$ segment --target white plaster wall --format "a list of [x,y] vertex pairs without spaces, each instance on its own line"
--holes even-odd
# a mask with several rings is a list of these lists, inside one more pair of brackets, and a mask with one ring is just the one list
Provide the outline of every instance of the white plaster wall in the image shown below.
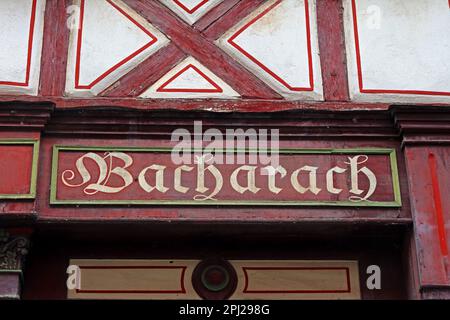
[[[349,84],[352,99],[357,101],[420,102],[426,103],[439,102],[450,103],[450,3],[446,0],[356,0],[357,23],[359,38],[363,89],[404,91],[400,93],[361,93],[359,86],[352,4],[352,0],[344,0],[346,44]],[[426,91],[430,94],[414,94],[414,91]]]
[[[151,41],[150,37],[129,19],[105,0],[86,0],[85,3],[80,60],[80,70],[79,85],[88,85],[112,67]],[[136,13],[124,3],[118,0],[112,1],[148,31],[158,39],[155,43],[109,74],[91,88],[85,89],[76,88],[76,68],[77,46],[79,31],[79,18],[75,19],[76,25],[71,29],[68,56],[66,87],[66,94],[72,96],[88,97],[96,95],[105,89],[134,68],[141,62],[167,44],[169,40],[158,30],[142,17]],[[80,0],[75,0],[74,5],[80,6]]]
[[233,41],[254,57],[262,64],[293,88],[303,88],[310,87],[308,51],[307,49],[305,0],[283,0],[277,6],[278,0],[270,0],[235,26],[216,42],[217,44],[252,72],[281,94],[288,99],[323,100],[323,94],[317,31],[316,4],[314,0],[308,1],[311,38],[312,63],[313,69],[314,91],[297,91],[291,89],[265,70],[259,65],[229,43],[229,39],[241,29],[266,11],[270,7],[276,5],[273,9],[269,11],[236,37]]
[[42,47],[45,0],[37,0],[35,16],[34,29],[32,40],[29,76],[29,81],[27,86],[20,86],[12,84],[6,84],[5,82],[26,83],[30,30],[30,24],[32,13],[33,0],[0,0],[0,20],[1,24],[0,39],[0,94],[19,94],[38,95],[39,77]]

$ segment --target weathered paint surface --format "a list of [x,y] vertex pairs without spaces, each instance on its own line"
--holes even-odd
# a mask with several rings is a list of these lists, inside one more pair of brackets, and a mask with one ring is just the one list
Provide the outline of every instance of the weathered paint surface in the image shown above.
[[161,2],[173,11],[182,19],[188,23],[192,25],[202,17],[210,10],[224,0],[160,0]]
[[[236,275],[230,282],[235,282],[230,299],[361,299],[357,261],[321,260],[229,260],[230,266]],[[72,299],[190,299],[194,300],[201,299],[195,288],[194,273],[201,260],[162,260],[78,259],[70,259],[70,265],[79,267],[72,275],[75,284],[78,275],[79,288],[68,290],[67,298]]]
[[302,205],[311,206],[400,207],[401,203],[395,151],[391,149],[343,149],[339,150],[323,149],[310,150],[294,149],[280,150],[278,164],[263,163],[268,157],[247,152],[225,157],[217,154],[214,159],[207,151],[203,155],[183,153],[184,163],[175,163],[171,149],[150,148],[146,149],[120,148],[94,148],[60,147],[56,146],[53,151],[51,196],[50,203],[72,205],[80,204],[153,205],[171,206],[176,205],[203,205],[298,206]]
[[33,141],[9,140],[0,140],[0,199],[11,198],[34,198],[35,189],[37,164],[37,154],[35,149],[35,145]]
[[0,34],[0,94],[24,94],[37,95],[39,78],[41,50],[42,46],[45,3],[45,0],[5,0],[0,2],[0,20],[2,24],[2,30]]
[[323,84],[324,100],[329,101],[348,101],[349,99],[347,76],[345,61],[345,42],[344,35],[341,31],[343,27],[342,7],[340,1],[317,0],[317,15],[318,33]]
[[[21,224],[23,220],[36,226],[55,225],[76,229],[76,222],[100,223],[105,229],[109,222],[117,223],[117,231],[122,229],[121,221],[147,230],[151,226],[163,233],[172,230],[177,223],[192,223],[196,226],[226,223],[233,226],[226,232],[232,232],[239,227],[243,234],[257,225],[265,231],[296,225],[306,232],[319,231],[315,236],[346,229],[351,233],[361,231],[361,225],[387,230],[394,224],[409,228],[413,218],[415,226],[408,244],[408,266],[410,297],[449,297],[448,248],[449,240],[448,121],[444,111],[448,104],[448,46],[440,46],[448,41],[448,33],[439,31],[442,26],[447,29],[449,7],[447,1],[356,1],[356,7],[371,5],[391,8],[381,19],[387,25],[373,41],[366,27],[372,16],[356,10],[358,26],[363,28],[359,40],[371,52],[361,57],[362,73],[358,80],[355,48],[351,48],[354,37],[352,6],[350,1],[309,0],[309,17],[313,23],[317,11],[317,37],[311,23],[312,48],[316,40],[320,46],[320,55],[315,58],[321,69],[313,68],[314,76],[323,75],[323,103],[301,93],[288,94],[267,74],[258,74],[256,68],[219,48],[216,41],[271,2],[260,0],[229,0],[218,3],[191,25],[158,0],[113,1],[141,25],[148,25],[171,41],[143,59],[122,60],[149,43],[145,32],[118,10],[114,19],[125,28],[112,37],[108,30],[104,46],[97,54],[100,63],[85,69],[86,83],[109,71],[103,49],[112,50],[112,66],[119,62],[125,62],[90,89],[79,89],[80,93],[66,92],[66,80],[75,74],[67,65],[76,32],[67,27],[68,7],[74,3],[70,0],[45,0],[45,30],[43,38],[39,36],[39,14],[44,14],[43,0],[29,0],[20,10],[14,5],[24,2],[3,0],[0,6],[10,6],[23,18],[25,13],[20,11],[35,3],[37,10],[33,41],[43,41],[41,74],[38,78],[40,50],[33,43],[29,86],[0,82],[0,139],[20,139],[41,140],[36,199],[28,195],[26,199],[1,199],[0,205],[1,224]],[[343,208],[321,207],[310,208],[236,207],[173,207],[109,206],[103,210],[92,206],[63,206],[50,204],[52,149],[54,145],[81,145],[93,147],[103,145],[147,148],[149,144],[170,147],[168,140],[172,128],[187,127],[201,114],[210,127],[282,127],[282,148],[392,148],[397,150],[403,204],[401,208]],[[217,96],[210,100],[205,96],[190,96],[191,92],[168,99],[173,93],[160,99],[138,97],[189,57],[212,73],[208,76],[219,87],[225,88],[221,81],[231,87],[230,96]],[[17,35],[5,32],[0,35],[7,38],[0,52],[0,69],[3,75],[16,75],[7,82],[26,80],[26,67],[16,68],[24,57],[25,39],[30,28],[17,25]],[[180,90],[187,84],[196,84],[195,89],[214,91],[219,89],[209,81],[204,82],[195,68],[161,89]],[[422,104],[408,128],[394,125],[400,115],[391,106],[392,101]],[[291,70],[262,55],[252,34],[242,46],[262,59],[266,59],[284,76]],[[29,180],[19,178],[2,186],[6,192],[20,193],[29,189]],[[30,170],[29,151],[6,162],[26,173]],[[280,32],[284,37],[282,19],[270,19],[270,25],[259,25],[261,31],[279,25],[273,34]],[[304,81],[311,73],[294,64],[298,76],[293,79]],[[61,270],[66,261],[48,260],[44,265]],[[122,38],[128,36],[128,28],[133,36],[131,46],[122,49]],[[165,114],[148,112],[148,110],[175,109],[181,112]],[[442,114],[434,115],[430,104],[443,105]],[[185,112],[179,110],[202,110],[226,112],[222,114]],[[11,62],[10,47],[16,44],[17,60]],[[40,277],[26,280],[36,283],[34,289],[41,287]],[[280,119],[279,114],[268,111],[292,110]],[[378,293],[365,291],[364,298],[376,297]],[[344,45],[342,21],[347,28]],[[13,23],[7,18],[4,24],[9,28]],[[399,284],[394,281],[386,281],[386,286]],[[403,33],[408,27],[418,32]],[[193,230],[189,226],[184,229],[186,235]],[[396,91],[387,93],[376,92],[387,89]],[[278,56],[289,56],[286,49]],[[262,38],[271,39],[267,34],[259,34]],[[431,46],[427,50],[417,43]],[[342,18],[342,2],[346,9]],[[166,229],[157,223],[167,223]],[[390,277],[401,278],[395,272]],[[314,86],[322,84],[314,79]]]
[[100,92],[169,42],[165,36],[144,19],[133,11],[121,1],[103,0],[99,1],[89,0],[80,0],[73,5],[80,9],[75,10],[71,30],[67,68],[66,93],[79,96],[92,96]]
[[408,177],[411,194],[411,201],[416,233],[416,242],[419,258],[419,267],[421,286],[450,285],[450,271],[448,251],[450,244],[450,204],[449,200],[450,188],[450,149],[443,147],[416,147],[407,147],[406,154],[406,162],[408,170]]
[[[409,219],[409,205],[407,199],[407,189],[403,178],[399,179],[403,202],[401,207],[362,207],[357,210],[350,207],[317,206],[313,209],[306,207],[286,207],[281,210],[270,206],[261,206],[256,210],[251,205],[245,209],[238,206],[198,206],[194,208],[190,206],[153,205],[149,207],[138,205],[109,207],[108,210],[98,210],[98,206],[86,205],[81,206],[51,205],[50,198],[51,172],[47,170],[41,170],[42,174],[38,182],[38,190],[43,190],[39,195],[39,218],[51,221],[59,221],[63,219],[69,219],[73,221],[112,221],[117,219],[131,221],[148,221],[152,220],[169,221],[217,221],[280,221],[323,220],[356,219],[362,220],[366,219],[387,220],[403,222]],[[381,140],[373,141],[316,141],[312,140],[306,141],[288,140],[281,143],[281,148],[303,148],[307,149],[316,148],[395,148],[399,157],[399,177],[404,177],[404,169],[397,144]],[[103,138],[82,139],[78,138],[64,139],[55,136],[42,141],[41,148],[40,164],[41,168],[51,168],[53,148],[55,145],[95,147],[111,145],[111,141],[106,144]],[[144,149],[149,147],[148,135],[131,135],[135,137],[142,137],[135,139],[120,139],[114,134],[110,136],[117,148],[135,147]],[[172,126],[168,122],[160,128],[151,129],[152,125],[141,119],[139,127],[150,128],[149,136],[166,136]],[[122,127],[121,120],[115,120],[102,129],[98,128],[93,131],[100,132]],[[173,147],[169,139],[156,139],[151,139],[152,144],[161,147]],[[304,123],[302,127],[307,131],[311,131],[317,124]],[[51,131],[56,132],[62,132],[66,126],[57,126]],[[296,126],[297,122],[293,122],[283,130],[288,130],[291,125]],[[246,200],[253,200],[254,196],[246,196]],[[78,121],[72,117],[68,117],[68,121]],[[73,169],[73,159],[69,163]],[[92,123],[80,126],[92,126]],[[127,131],[126,135],[130,136],[131,132]],[[84,134],[93,135],[88,131]],[[365,130],[371,130],[369,125]],[[182,120],[178,119],[179,126]],[[226,126],[228,122],[221,124]],[[287,132],[286,137],[291,136]],[[188,183],[183,180],[183,184]]]
[[317,37],[315,1],[279,0],[273,0],[260,7],[220,38],[217,43],[232,56],[266,82],[273,87],[288,99],[305,99],[322,100],[322,85]]
[[[99,96],[130,99],[105,102],[128,107],[152,104],[137,98],[184,98],[217,99],[237,96],[231,92],[222,96],[194,94],[190,92],[167,92],[163,96],[148,94],[158,82],[185,59],[192,57],[234,90],[240,97],[239,101],[248,99],[349,101],[346,66],[348,66],[350,98],[355,101],[371,102],[368,108],[383,108],[382,102],[449,103],[448,37],[441,31],[448,29],[448,4],[446,0],[401,2],[380,0],[344,1],[344,19],[340,1],[262,0],[237,1],[180,1],[90,0],[64,1],[26,0],[20,7],[17,1],[2,1],[5,14],[17,11],[13,16],[21,16],[21,20],[4,19],[8,32],[3,32],[0,65],[4,79],[0,79],[0,91],[9,94],[23,93],[48,97],[62,107],[66,105],[94,105]],[[199,16],[189,22],[177,16],[178,8],[186,14]],[[90,97],[94,100],[79,102],[70,97]],[[250,110],[243,104],[235,104],[233,110]],[[282,109],[296,108],[294,104],[287,103]],[[10,52],[15,52],[16,59],[12,62]],[[41,45],[44,49],[40,69]],[[52,22],[44,24],[44,8],[47,20]],[[280,110],[280,105],[274,104],[273,110]],[[345,50],[342,21],[345,28]],[[257,104],[250,109],[259,110]],[[215,108],[206,106],[209,111]],[[429,48],[433,48],[431,57]]]
[[450,8],[447,0],[434,0],[430,1],[416,0],[405,1],[397,0],[345,0],[345,22],[350,91],[352,99],[360,101],[440,102],[450,102],[450,37],[448,31],[450,27]]

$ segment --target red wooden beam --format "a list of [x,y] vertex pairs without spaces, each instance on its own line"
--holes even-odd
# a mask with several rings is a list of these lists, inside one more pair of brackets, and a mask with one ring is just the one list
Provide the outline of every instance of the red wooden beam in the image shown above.
[[203,32],[208,39],[215,40],[254,11],[257,7],[265,2],[265,0],[247,0],[245,1],[241,1],[224,15],[221,19],[217,20],[214,24],[209,25]]
[[[177,47],[173,42],[168,45],[149,57],[136,68],[129,72],[101,93],[100,96],[111,97],[127,96],[132,97],[136,97],[143,93],[144,91],[164,75],[187,55]],[[201,31],[220,18],[224,14],[239,2],[239,0],[229,0],[221,3],[211,10],[194,25],[195,28]]]
[[69,29],[67,25],[67,19],[66,10],[70,3],[68,0],[47,0],[45,12],[43,44],[41,63],[40,86],[39,94],[42,96],[63,96],[65,87],[67,54],[69,43]]
[[[226,100],[221,100],[217,99],[211,100],[175,99],[138,99],[134,98],[98,97],[89,99],[83,98],[55,97],[46,96],[42,97],[28,96],[12,96],[0,96],[0,102],[8,103],[17,102],[46,102],[55,104],[58,109],[71,108],[112,107],[141,110],[162,110],[166,109],[177,110],[203,110],[225,112],[237,111],[246,112],[273,112],[285,110],[307,110],[340,111],[375,110],[388,110],[391,104],[387,103],[368,103],[346,102],[312,102],[298,101],[250,99],[242,101]],[[434,104],[439,105],[449,107],[449,104]]]
[[112,85],[103,91],[100,95],[108,97],[116,97],[123,96],[134,97],[138,96],[159,79],[171,69],[187,55],[171,42],[165,47],[161,49],[141,63],[140,65],[125,75]]
[[243,1],[237,0],[228,0],[220,3],[214,7],[203,16],[199,20],[194,23],[193,27],[198,30],[202,31],[209,27],[210,25],[215,23],[225,14],[235,6]]
[[127,4],[167,35],[181,50],[197,59],[214,73],[230,85],[244,97],[249,98],[276,99],[281,99],[280,95],[221,50],[210,40],[206,38],[199,32],[173,16],[170,10],[157,1],[143,0],[129,0]]
[[324,95],[325,101],[348,101],[349,99],[347,76],[345,50],[344,43],[344,36],[342,12],[343,12],[342,1],[334,0],[317,0],[317,15],[318,33],[320,53]]
[[[167,46],[148,58],[136,68],[132,70],[112,85],[103,91],[100,95],[107,97],[116,97],[123,96],[136,97],[143,93],[146,89],[168,72],[186,55],[174,44],[172,43]],[[259,5],[265,1],[261,0],[251,0],[243,2],[238,0],[229,0],[221,3],[212,9],[203,17],[192,26],[199,31],[204,31],[208,27],[207,36],[213,41],[254,10]],[[277,95],[273,98],[279,98]]]

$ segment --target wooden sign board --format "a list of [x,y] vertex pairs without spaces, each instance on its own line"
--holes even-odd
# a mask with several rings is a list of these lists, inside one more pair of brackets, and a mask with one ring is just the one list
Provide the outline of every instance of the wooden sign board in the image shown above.
[[[97,205],[204,205],[329,206],[358,206],[397,207],[401,206],[399,184],[395,150],[390,149],[283,149],[279,151],[278,167],[254,164],[245,159],[253,153],[248,150],[235,150],[234,157],[244,156],[243,164],[228,164],[207,163],[192,153],[192,164],[175,164],[169,148],[78,147],[64,146],[54,146],[50,204]],[[274,169],[271,174],[267,168]]]
[[[237,276],[234,292],[228,299],[361,299],[359,280],[358,261],[298,260],[230,260],[229,262]],[[70,265],[79,267],[79,288],[68,289],[68,299],[201,299],[193,285],[193,275],[200,260],[97,260],[71,259]]]

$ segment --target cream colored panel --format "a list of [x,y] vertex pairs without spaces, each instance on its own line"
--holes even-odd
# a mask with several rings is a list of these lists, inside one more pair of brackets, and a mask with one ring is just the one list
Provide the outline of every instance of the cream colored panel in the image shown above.
[[68,290],[68,299],[198,299],[198,296],[193,289],[191,285],[192,273],[199,260],[70,260],[70,265],[75,265],[79,266],[81,273],[81,287],[77,290]]
[[[357,261],[330,261],[320,260],[316,261],[292,260],[235,260],[229,261],[237,273],[237,285],[236,290],[230,299],[361,299],[360,293],[358,267]],[[200,260],[94,260],[72,259],[69,264],[79,266],[80,270],[80,288],[73,290],[68,290],[68,299],[200,299],[192,286],[192,273]]]
[[297,261],[293,260],[279,261],[260,261],[251,260],[247,261],[230,261],[237,273],[238,279],[238,285],[234,294],[230,299],[360,299],[359,277],[358,272],[358,265],[356,261]]

